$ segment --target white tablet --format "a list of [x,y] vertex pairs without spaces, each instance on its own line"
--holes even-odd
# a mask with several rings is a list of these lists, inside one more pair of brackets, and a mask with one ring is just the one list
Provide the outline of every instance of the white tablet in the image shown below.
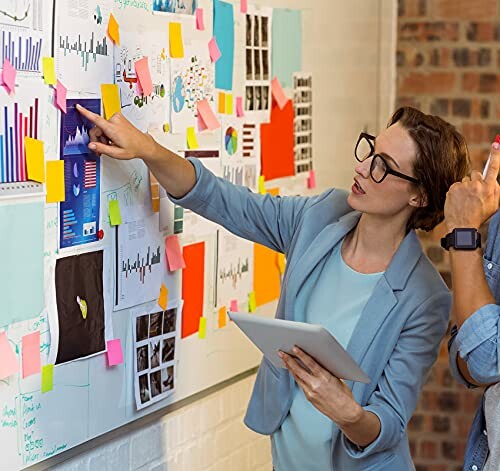
[[278,368],[284,368],[283,362],[276,353],[280,350],[295,356],[291,353],[293,347],[297,346],[307,353],[325,368],[338,378],[366,383],[370,382],[369,378],[360,368],[348,353],[338,342],[323,326],[292,321],[259,317],[253,314],[229,312],[229,316],[245,334],[261,351],[272,364]]

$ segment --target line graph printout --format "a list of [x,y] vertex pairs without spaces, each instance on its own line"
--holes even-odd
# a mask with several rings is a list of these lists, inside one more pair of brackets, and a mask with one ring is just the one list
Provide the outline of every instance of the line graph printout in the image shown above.
[[7,26],[21,28],[27,28],[40,31],[42,30],[44,7],[47,8],[47,5],[44,5],[44,0],[3,0],[0,4],[0,24]]
[[100,94],[100,83],[113,83],[113,45],[107,34],[107,26],[112,5],[111,0],[103,0],[98,3],[91,1],[57,2],[56,7],[57,24],[54,45],[60,78],[62,83],[71,91],[77,91]]

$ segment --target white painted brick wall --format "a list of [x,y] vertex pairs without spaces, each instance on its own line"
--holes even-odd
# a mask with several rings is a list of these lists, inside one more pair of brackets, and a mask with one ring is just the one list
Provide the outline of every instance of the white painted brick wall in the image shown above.
[[56,471],[224,471],[272,471],[272,464],[269,438],[254,433],[243,424],[243,418],[255,377],[251,376],[223,389],[179,410],[165,416],[122,437],[109,441],[51,468]]

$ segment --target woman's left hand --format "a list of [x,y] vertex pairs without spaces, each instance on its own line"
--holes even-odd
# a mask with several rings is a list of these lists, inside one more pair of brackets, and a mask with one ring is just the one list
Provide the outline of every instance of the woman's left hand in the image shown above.
[[345,383],[333,375],[319,364],[310,356],[299,348],[294,346],[293,352],[306,368],[305,368],[292,356],[280,351],[278,354],[301,388],[309,402],[321,412],[341,427],[348,424],[352,424],[358,421],[362,415],[363,409],[354,399],[351,391]]

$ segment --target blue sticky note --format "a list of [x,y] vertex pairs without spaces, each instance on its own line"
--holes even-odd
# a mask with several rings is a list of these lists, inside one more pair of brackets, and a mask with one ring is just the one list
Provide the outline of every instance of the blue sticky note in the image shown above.
[[218,0],[214,0],[214,6],[213,33],[222,56],[215,64],[215,88],[225,90],[232,90],[233,86],[234,43],[234,13],[232,4]]
[[293,87],[293,73],[302,70],[302,14],[300,10],[280,9],[273,9],[272,26],[272,76],[277,77],[283,87]]

